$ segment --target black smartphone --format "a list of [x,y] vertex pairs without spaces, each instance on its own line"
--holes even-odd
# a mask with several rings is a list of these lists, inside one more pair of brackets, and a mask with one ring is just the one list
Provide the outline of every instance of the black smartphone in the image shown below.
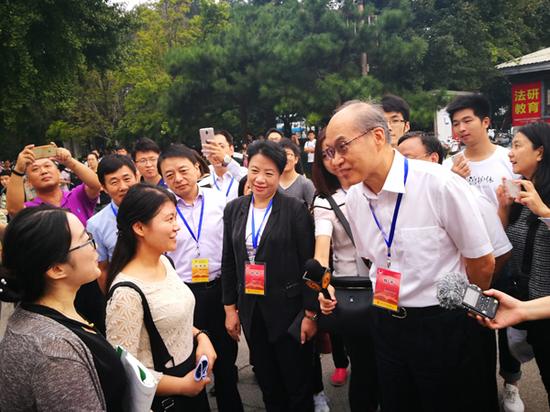
[[479,315],[491,319],[495,318],[499,303],[495,298],[484,295],[481,289],[475,285],[469,285],[465,290],[462,302],[462,305],[469,310]]

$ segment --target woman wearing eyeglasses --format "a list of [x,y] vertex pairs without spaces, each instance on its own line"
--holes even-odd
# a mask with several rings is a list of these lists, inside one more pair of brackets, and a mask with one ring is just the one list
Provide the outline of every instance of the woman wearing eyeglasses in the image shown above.
[[253,194],[237,198],[226,206],[224,214],[224,241],[222,267],[223,300],[226,312],[226,327],[232,339],[239,340],[241,323],[245,334],[267,411],[286,411],[305,412],[313,410],[312,393],[309,379],[313,358],[313,353],[310,339],[316,333],[315,311],[318,306],[315,293],[306,288],[302,277],[306,260],[313,256],[313,222],[305,204],[297,199],[278,193],[279,181],[287,160],[285,151],[274,141],[256,141],[248,147],[248,182]]
[[3,262],[9,273],[8,284],[0,283],[0,289],[10,288],[12,293],[19,295],[21,303],[10,318],[4,339],[0,343],[0,411],[33,411],[71,410],[122,411],[122,398],[126,385],[125,373],[116,352],[96,328],[78,313],[74,305],[76,293],[81,286],[94,280],[100,275],[94,241],[76,216],[66,210],[45,205],[26,209],[18,213],[8,226],[4,241]]
[[[110,290],[106,311],[107,339],[114,345],[121,345],[151,370],[159,381],[152,409],[156,411],[186,411],[201,412],[210,410],[204,387],[210,382],[210,375],[216,359],[216,354],[207,334],[193,327],[195,300],[193,293],[178,275],[164,252],[176,250],[176,235],[179,229],[176,217],[176,202],[173,194],[162,187],[141,183],[130,188],[120,205],[117,216],[118,237],[107,277],[107,285]],[[208,374],[199,374],[199,379],[195,381],[194,370],[202,355],[206,355],[208,362]]]

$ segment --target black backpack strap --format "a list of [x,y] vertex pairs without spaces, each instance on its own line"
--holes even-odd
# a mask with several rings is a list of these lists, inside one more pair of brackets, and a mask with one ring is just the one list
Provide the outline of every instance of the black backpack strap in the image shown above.
[[146,297],[139,287],[134,283],[126,281],[127,282],[119,282],[112,286],[107,296],[107,301],[111,298],[115,290],[120,287],[129,287],[138,293],[141,298],[144,316],[143,320],[149,336],[154,366],[155,370],[163,372],[166,368],[166,364],[171,361],[173,366],[175,366],[173,358],[166,347],[160,334],[154,323]]
[[340,208],[334,199],[331,195],[327,195],[326,198],[335,214],[338,219],[342,225],[346,233],[350,239],[355,248],[355,244],[352,232],[348,221]]

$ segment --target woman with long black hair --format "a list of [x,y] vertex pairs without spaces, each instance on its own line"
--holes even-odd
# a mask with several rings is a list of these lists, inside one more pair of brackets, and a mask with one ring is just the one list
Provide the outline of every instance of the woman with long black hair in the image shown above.
[[159,381],[153,407],[153,411],[162,411],[172,405],[174,411],[210,411],[204,388],[211,378],[195,380],[194,368],[203,354],[208,358],[208,372],[212,370],[216,358],[216,354],[206,333],[193,327],[193,316],[195,300],[192,292],[179,278],[167,257],[162,254],[176,249],[176,235],[179,228],[176,218],[175,197],[164,188],[147,184],[139,184],[130,188],[119,208],[117,216],[118,238],[109,269],[107,280],[110,298],[107,305],[107,338],[114,345],[121,345],[154,372]]
[[[510,264],[512,278],[516,285],[515,296],[523,300],[530,300],[550,295],[550,229],[547,225],[550,218],[550,123],[531,123],[519,129],[513,139],[509,157],[513,167],[513,172],[522,176],[522,181],[511,181],[516,188],[517,193],[512,193],[508,182],[504,182],[497,190],[499,205],[499,215],[513,246]],[[525,323],[528,333],[528,341],[533,347],[535,356],[546,391],[550,394],[550,320],[540,320]]]

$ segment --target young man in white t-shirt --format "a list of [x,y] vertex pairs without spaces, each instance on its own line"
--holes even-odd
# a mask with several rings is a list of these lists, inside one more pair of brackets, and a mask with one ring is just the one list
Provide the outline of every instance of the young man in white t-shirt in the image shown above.
[[[454,172],[463,177],[473,186],[479,189],[497,209],[498,203],[496,195],[496,189],[502,182],[502,178],[513,179],[520,177],[513,174],[512,165],[508,156],[509,149],[493,144],[489,139],[488,130],[490,123],[490,105],[487,99],[481,94],[456,97],[447,107],[447,111],[451,119],[454,134],[458,136],[461,142],[467,147],[458,154],[446,160],[443,164]],[[506,330],[499,332],[499,345],[500,373],[505,381],[505,393],[503,397],[503,412],[523,412],[524,406],[519,394],[517,383],[521,376],[521,364],[512,358],[507,348]],[[510,280],[505,267],[497,281],[498,288],[507,289],[506,282]]]
[[307,140],[304,145],[304,152],[307,153],[306,174],[309,177],[311,177],[311,171],[315,156],[316,136],[315,132],[311,129],[307,134]]
[[488,133],[488,128],[490,124],[490,105],[486,98],[478,93],[474,95],[460,96],[455,99],[446,107],[452,122],[453,131],[459,138],[462,144],[466,146],[464,150],[444,162],[444,166],[466,179],[471,185],[476,187],[490,199],[497,208],[496,188],[502,183],[502,177],[509,179],[517,178],[512,171],[512,165],[508,157],[509,150],[491,142]]

